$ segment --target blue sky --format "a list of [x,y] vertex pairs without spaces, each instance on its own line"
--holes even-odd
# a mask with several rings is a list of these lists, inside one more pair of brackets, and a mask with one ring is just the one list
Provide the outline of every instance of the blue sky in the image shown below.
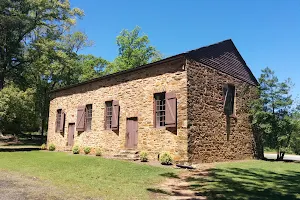
[[247,1],[233,0],[216,0],[212,1],[192,0],[151,0],[146,1],[138,0],[116,1],[110,0],[106,1],[92,0],[71,0],[71,6],[83,9],[85,13],[85,17],[78,21],[76,29],[83,31],[88,35],[89,39],[94,41],[95,45],[80,52],[86,54],[92,54],[96,56],[100,56],[108,60],[113,60],[117,54],[116,37],[122,29],[132,29],[137,25],[141,27],[143,33],[147,34],[152,44],[166,57],[204,46],[231,38],[255,76],[258,78],[261,70],[267,66],[274,70],[279,79],[283,80],[290,77],[295,84],[293,91],[294,97],[300,93],[300,0],[287,0],[283,1],[275,0],[251,0]]

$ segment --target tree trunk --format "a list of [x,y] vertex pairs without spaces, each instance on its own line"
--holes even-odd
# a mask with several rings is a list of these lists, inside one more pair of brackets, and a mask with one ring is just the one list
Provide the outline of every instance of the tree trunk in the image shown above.
[[4,75],[2,74],[0,74],[0,92],[4,87],[5,82],[4,79]]

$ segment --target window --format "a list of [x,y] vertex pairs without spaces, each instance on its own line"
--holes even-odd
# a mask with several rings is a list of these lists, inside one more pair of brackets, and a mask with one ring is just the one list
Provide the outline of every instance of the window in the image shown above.
[[224,113],[229,116],[235,114],[234,106],[235,92],[235,86],[231,85],[225,85],[223,90],[224,94]]
[[85,111],[86,117],[86,128],[85,126],[86,131],[90,131],[91,130],[92,120],[92,104],[88,104],[87,106],[86,104],[86,113]]
[[61,117],[62,113],[62,109],[58,109],[57,111],[56,118],[56,125],[55,130],[56,132],[60,132]]
[[112,120],[113,110],[112,101],[108,101],[106,102],[105,103],[106,106],[105,107],[105,129],[112,129]]
[[156,93],[155,95],[154,93],[155,107],[155,127],[164,127],[165,125],[165,93]]

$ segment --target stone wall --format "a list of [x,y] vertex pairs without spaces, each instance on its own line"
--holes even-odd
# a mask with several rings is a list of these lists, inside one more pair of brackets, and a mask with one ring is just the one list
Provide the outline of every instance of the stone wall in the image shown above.
[[[156,159],[159,153],[166,151],[170,152],[177,160],[187,160],[187,104],[187,73],[184,67],[185,59],[176,59],[178,60],[127,73],[109,77],[104,79],[56,92],[51,96],[48,131],[48,144],[52,143],[55,144],[58,150],[64,150],[67,143],[69,123],[76,123],[77,111],[77,107],[80,105],[92,104],[92,131],[79,133],[75,131],[75,136],[74,143],[82,147],[88,146],[95,148],[101,148],[106,155],[114,154],[125,148],[126,119],[130,117],[138,117],[138,150],[148,151],[151,159]],[[174,91],[176,94],[178,105],[177,133],[171,132],[163,128],[153,128],[153,94],[164,91]],[[105,102],[110,100],[119,100],[120,108],[120,126],[118,133],[104,129],[104,114]],[[55,128],[56,113],[57,109],[63,109],[66,113],[66,121],[64,134],[56,133]]]
[[[249,117],[249,111],[248,104],[250,100],[256,97],[256,87],[240,80],[209,67],[191,60],[187,62],[188,90],[188,157],[190,161],[197,162],[210,162],[232,160],[252,158],[254,154],[255,144],[250,122]],[[237,119],[230,118],[230,130],[229,139],[227,142],[226,120],[226,116],[223,111],[223,86],[227,83],[234,84],[236,89],[235,107]]]

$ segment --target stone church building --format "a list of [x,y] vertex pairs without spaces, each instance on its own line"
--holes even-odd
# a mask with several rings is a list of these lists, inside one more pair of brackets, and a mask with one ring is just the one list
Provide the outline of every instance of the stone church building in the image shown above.
[[231,40],[225,41],[166,58],[156,62],[97,78],[91,80],[52,91],[51,96],[47,141],[48,145],[54,143],[58,150],[70,150],[74,144],[82,147],[100,148],[104,155],[114,156],[127,149],[138,152],[143,151],[148,152],[150,159],[157,159],[162,152],[169,152],[175,160],[195,162],[210,162],[252,158],[256,150],[255,136],[251,128],[249,117],[249,104],[257,95],[256,91],[258,83]]

